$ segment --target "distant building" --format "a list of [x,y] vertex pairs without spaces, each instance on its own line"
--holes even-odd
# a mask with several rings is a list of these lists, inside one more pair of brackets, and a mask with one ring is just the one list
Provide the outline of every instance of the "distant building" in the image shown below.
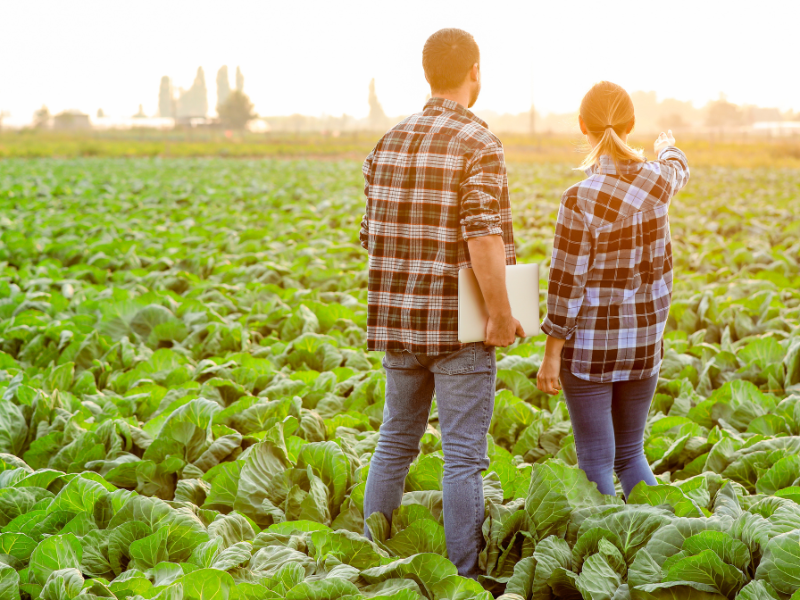
[[80,130],[91,129],[91,123],[88,115],[73,109],[71,110],[67,110],[54,116],[53,121],[53,129],[60,130]]
[[752,123],[771,122],[769,123],[779,122],[784,120],[780,110],[777,108],[764,108],[756,106],[749,106],[744,109],[748,121]]
[[206,117],[178,117],[174,119],[174,127],[180,129],[220,129],[221,125],[218,119]]
[[172,118],[160,117],[111,117],[107,116],[102,119],[99,119],[92,123],[92,130],[120,130],[143,129],[162,130],[160,131],[171,130],[174,126],[174,122]]
[[753,123],[751,130],[754,134],[773,137],[792,136],[800,136],[800,121],[762,121]]
[[172,116],[179,119],[190,118],[205,118],[208,112],[208,107],[207,92],[203,69],[199,66],[194,82],[189,90],[179,90],[179,95],[177,101],[176,111]]

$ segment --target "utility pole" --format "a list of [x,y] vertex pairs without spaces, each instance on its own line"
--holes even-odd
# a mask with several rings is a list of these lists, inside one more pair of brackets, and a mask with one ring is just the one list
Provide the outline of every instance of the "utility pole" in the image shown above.
[[531,69],[531,85],[530,83],[531,92],[529,118],[529,133],[535,144],[536,150],[539,151],[539,141],[536,135],[535,109],[534,100],[534,63],[532,58]]
[[529,131],[531,135],[535,135],[535,108],[532,102],[530,107],[529,122]]
[[531,103],[529,114],[529,132],[531,136],[535,136],[536,131],[535,122],[535,108],[533,103]]

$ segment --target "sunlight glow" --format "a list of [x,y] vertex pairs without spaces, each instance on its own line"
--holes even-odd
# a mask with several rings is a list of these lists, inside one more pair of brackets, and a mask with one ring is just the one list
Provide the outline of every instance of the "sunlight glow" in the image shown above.
[[160,76],[169,75],[177,87],[189,88],[198,66],[203,66],[209,94],[209,114],[215,114],[215,77],[220,65],[227,64],[232,75],[238,64],[245,75],[245,88],[260,115],[319,114],[366,116],[368,82],[375,77],[378,95],[388,115],[408,114],[420,109],[428,90],[421,69],[421,50],[427,35],[444,26],[462,27],[474,34],[482,50],[483,92],[476,109],[516,113],[528,110],[532,100],[541,113],[574,111],[583,93],[597,80],[610,79],[631,90],[655,90],[660,98],[672,97],[702,105],[724,92],[731,101],[798,110],[798,86],[790,57],[797,57],[796,38],[800,4],[797,0],[731,1],[613,2],[465,1],[458,4],[413,0],[398,2],[302,0],[291,2],[126,1],[80,0],[76,2],[7,0],[0,8],[6,31],[0,39],[0,108],[26,120],[43,103],[54,112],[75,107],[93,116],[100,107],[108,115],[130,117],[142,103],[146,115],[156,115]]

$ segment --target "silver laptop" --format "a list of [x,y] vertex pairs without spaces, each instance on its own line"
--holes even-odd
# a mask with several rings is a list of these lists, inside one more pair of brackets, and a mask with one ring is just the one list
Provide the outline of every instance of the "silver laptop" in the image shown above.
[[[527,336],[534,336],[539,334],[539,273],[538,264],[518,264],[506,266],[506,286],[513,316],[520,322]],[[466,268],[459,271],[458,297],[458,338],[461,343],[485,341],[488,314],[482,294],[472,268]]]

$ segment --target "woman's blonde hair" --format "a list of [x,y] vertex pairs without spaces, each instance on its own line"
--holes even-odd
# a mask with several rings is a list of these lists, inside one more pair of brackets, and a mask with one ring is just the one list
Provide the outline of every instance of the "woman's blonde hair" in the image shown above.
[[634,118],[634,106],[629,94],[619,85],[606,81],[601,81],[593,86],[583,98],[580,108],[580,114],[589,132],[600,138],[599,142],[587,155],[578,169],[584,170],[598,163],[601,155],[609,155],[616,165],[622,161],[645,162],[643,152],[632,148],[620,137]]

